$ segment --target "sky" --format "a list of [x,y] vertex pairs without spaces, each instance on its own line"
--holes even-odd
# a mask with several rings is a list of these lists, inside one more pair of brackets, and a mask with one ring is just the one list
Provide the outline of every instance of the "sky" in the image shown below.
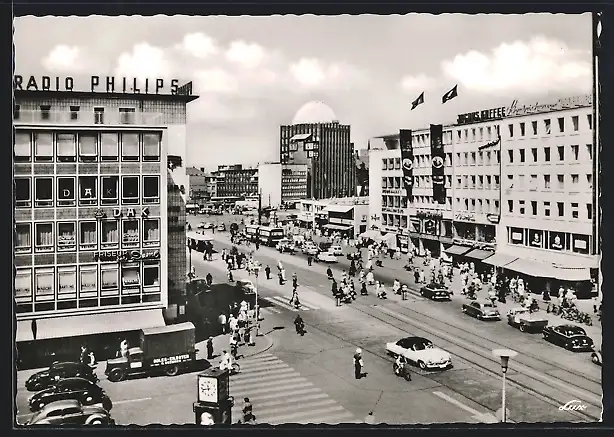
[[[83,17],[20,17],[15,19],[15,74],[84,77],[94,75],[123,77],[179,79],[180,84],[192,80],[194,93],[201,97],[188,105],[188,166],[212,168],[222,164],[255,164],[279,159],[279,125],[290,124],[297,110],[308,101],[322,101],[332,108],[339,122],[351,125],[351,139],[357,148],[366,148],[369,138],[397,132],[401,129],[420,129],[432,123],[452,123],[460,113],[507,106],[514,100],[531,103],[592,92],[591,15],[537,14],[513,15],[412,14],[404,15],[229,17],[225,16]],[[457,84],[459,96],[442,106],[441,96]],[[411,102],[425,91],[425,103],[411,112]]]

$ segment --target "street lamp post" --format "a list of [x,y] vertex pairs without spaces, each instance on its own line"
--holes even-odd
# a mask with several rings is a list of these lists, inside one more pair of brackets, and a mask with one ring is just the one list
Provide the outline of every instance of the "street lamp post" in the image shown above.
[[509,359],[517,356],[517,352],[512,350],[506,349],[496,349],[492,351],[492,352],[495,357],[499,357],[501,362],[502,376],[502,403],[501,422],[505,423],[507,418],[506,405],[506,375],[508,367]]
[[258,309],[258,291],[259,279],[258,281],[259,275],[260,265],[255,266],[255,278],[256,282],[255,289],[255,321],[256,321],[255,325],[255,329],[256,333],[255,337],[258,337],[259,333],[259,321],[260,321]]

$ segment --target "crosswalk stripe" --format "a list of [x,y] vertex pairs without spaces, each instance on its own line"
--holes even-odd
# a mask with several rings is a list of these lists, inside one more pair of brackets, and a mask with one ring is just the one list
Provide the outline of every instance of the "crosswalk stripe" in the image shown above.
[[[281,411],[281,413],[293,412],[300,408],[324,407],[328,405],[337,404],[333,399],[325,399],[321,400],[312,402],[306,402],[302,404],[296,405],[289,405],[281,407],[279,406],[274,406],[267,408],[262,408],[258,405],[258,413],[257,417],[262,420],[266,420],[268,418],[275,419]],[[242,407],[237,405],[236,409],[238,412],[242,412]]]
[[254,381],[243,381],[239,383],[233,383],[233,387],[238,390],[240,389],[244,389],[273,386],[280,385],[289,383],[300,382],[310,382],[303,377],[295,375],[287,374],[280,378],[275,379],[259,377],[257,383]]
[[[267,381],[271,380],[275,381],[285,377],[300,377],[299,373],[290,368],[289,368],[287,372],[280,375],[260,376],[258,377],[258,381]],[[253,382],[252,378],[245,378],[240,380],[234,379],[232,381],[234,387],[242,384],[249,383]]]
[[[314,387],[312,383],[308,382],[306,383],[295,384],[293,387],[281,388],[275,387],[271,387],[253,390],[250,390],[248,396],[252,396],[254,394],[268,393],[280,391],[291,391],[297,388]],[[231,394],[236,397],[232,391],[232,383],[231,386]]]
[[241,373],[256,373],[260,371],[268,371],[281,369],[290,367],[284,363],[261,363],[263,364],[245,365],[241,365]]
[[[230,377],[230,381],[234,383],[239,383],[243,381],[251,381],[255,378],[261,378],[267,375],[266,373],[262,372],[248,372]],[[292,367],[282,369],[278,369],[275,373],[274,377],[282,377],[288,374],[294,373],[295,371]]]
[[261,358],[250,360],[242,360],[242,363],[247,367],[255,365],[270,364],[285,364],[284,362],[274,357],[261,357]]
[[282,399],[290,397],[295,400],[297,395],[307,395],[310,393],[323,393],[320,389],[312,385],[311,387],[297,390],[293,390],[292,388],[288,388],[288,392],[281,391],[270,394],[259,395],[257,394],[252,396],[251,392],[249,396],[251,401],[256,401],[272,399]]
[[311,310],[315,310],[319,309],[319,307],[309,303],[301,301],[301,303],[298,309],[292,304],[290,304],[286,297],[278,296],[274,296],[270,297],[264,297],[264,299],[274,304],[281,306],[286,309],[293,311],[297,311],[301,310],[306,311]]
[[278,305],[288,310],[295,312],[299,310],[285,302],[277,301],[276,299],[269,297],[264,297],[264,299],[273,304]]
[[[342,406],[338,405],[339,406],[330,406],[326,408],[315,409],[315,410],[300,411],[293,413],[279,416],[275,416],[268,419],[269,423],[298,423],[298,420],[305,421],[308,417],[314,418],[308,421],[310,422],[315,423],[321,423],[321,415],[337,411],[340,413],[344,413],[349,414]],[[256,413],[256,417],[260,420],[265,422],[268,420],[266,419],[261,420]]]
[[269,407],[275,405],[283,404],[285,405],[318,399],[324,399],[329,398],[328,395],[322,392],[318,392],[320,393],[316,393],[305,395],[291,399],[276,399],[272,401],[266,402],[258,402],[258,408],[264,408]]

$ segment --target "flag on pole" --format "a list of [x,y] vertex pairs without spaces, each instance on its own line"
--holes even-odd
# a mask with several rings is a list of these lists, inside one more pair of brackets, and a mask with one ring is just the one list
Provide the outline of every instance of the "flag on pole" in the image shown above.
[[424,103],[424,92],[422,92],[418,98],[412,102],[412,106],[411,110],[413,110],[419,105]]
[[452,89],[442,96],[442,104],[444,104],[448,101],[456,97],[457,97],[458,93],[457,92],[457,85],[455,85]]

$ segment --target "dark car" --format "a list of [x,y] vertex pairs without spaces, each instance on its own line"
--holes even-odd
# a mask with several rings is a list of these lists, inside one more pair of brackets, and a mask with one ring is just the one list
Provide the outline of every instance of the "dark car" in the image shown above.
[[594,351],[591,356],[591,358],[592,362],[598,365],[602,365],[602,356],[601,349],[597,350],[599,351]]
[[425,286],[420,289],[421,296],[428,298],[432,300],[451,300],[450,296],[451,294],[448,288],[444,285],[432,283]]
[[594,351],[594,343],[592,339],[588,337],[584,329],[575,325],[566,324],[564,325],[547,326],[543,330],[543,338],[552,343],[563,347],[574,352],[589,351]]
[[49,369],[38,372],[34,374],[26,381],[25,386],[28,391],[39,391],[50,387],[58,381],[62,379],[76,377],[83,378],[95,383],[99,380],[97,376],[94,372],[91,367],[84,363],[72,362],[58,362],[51,365]]
[[97,405],[84,406],[78,400],[63,400],[50,403],[37,413],[28,421],[26,425],[115,425],[114,421],[110,416],[109,412],[102,407]]
[[488,301],[473,301],[467,304],[463,304],[462,309],[463,313],[475,317],[480,320],[500,320],[500,314],[496,307],[492,302]]
[[110,401],[104,390],[89,380],[82,378],[66,378],[56,382],[53,386],[35,393],[29,400],[29,404],[31,411],[39,411],[51,402],[62,400],[76,400],[80,402],[84,405],[90,405],[100,403],[108,405]]

